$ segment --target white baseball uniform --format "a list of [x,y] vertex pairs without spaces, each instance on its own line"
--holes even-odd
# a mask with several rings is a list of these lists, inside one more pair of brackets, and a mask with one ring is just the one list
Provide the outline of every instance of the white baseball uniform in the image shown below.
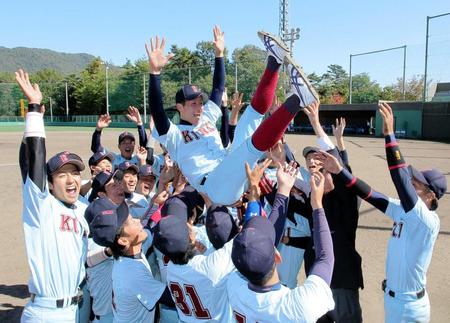
[[185,265],[176,265],[169,261],[167,267],[167,284],[171,291],[172,297],[176,305],[180,321],[185,322],[197,322],[201,321],[210,322],[231,322],[231,315],[226,292],[226,280],[228,276],[235,268],[231,260],[232,240],[224,245],[224,247],[207,255],[196,255]]
[[[428,295],[426,291],[424,296],[418,299],[417,294],[426,287],[426,275],[431,259],[434,245],[439,232],[440,224],[438,215],[433,211],[429,210],[423,201],[419,197],[413,209],[406,213],[399,200],[390,198],[386,213],[394,222],[391,236],[388,243],[386,266],[385,313],[385,322],[416,321],[428,321],[430,316],[430,309]],[[395,292],[395,297],[389,296],[389,291]]]
[[[90,294],[93,299],[92,306],[92,310],[96,316],[100,316],[101,320],[106,317],[110,318],[112,323],[112,278],[113,258],[111,257],[92,267],[86,268],[87,276],[87,284]],[[91,237],[89,240],[89,250],[92,251],[100,249],[104,249],[104,247],[100,246],[94,242]]]
[[153,240],[150,231],[147,230],[148,237],[142,246],[141,254],[137,257],[120,256],[114,263],[112,273],[113,299],[113,304],[114,322],[120,323],[145,322],[153,322],[154,316],[154,309],[166,286],[160,282],[154,279],[149,265],[145,255],[146,252],[151,245]]
[[[87,205],[78,200],[71,209],[50,194],[47,183],[44,193],[27,176],[23,189],[23,216],[24,234],[31,276],[28,283],[30,293],[35,294],[34,300],[27,303],[22,316],[22,322],[34,321],[37,317],[45,315],[45,322],[64,321],[75,321],[77,305],[70,305],[70,299],[78,294],[78,287],[85,277],[85,265],[87,250],[87,237],[89,233],[88,225],[84,217],[84,213]],[[64,299],[64,308],[56,308],[56,300]]]
[[334,302],[331,290],[324,280],[318,276],[314,275],[310,275],[306,280],[304,284],[291,290],[279,283],[264,290],[259,291],[250,289],[248,282],[240,273],[234,272],[229,277],[227,283],[227,289],[228,297],[235,322],[242,323],[264,323],[281,322],[285,323],[292,322],[314,322],[328,311],[334,309]]
[[160,137],[156,129],[152,131],[153,136],[166,147],[172,159],[176,161],[191,185],[198,191],[207,193],[213,202],[224,205],[228,205],[237,201],[243,192],[246,181],[245,170],[242,166],[246,160],[252,166],[263,154],[255,148],[251,141],[251,134],[261,122],[263,116],[254,110],[251,106],[247,107],[237,126],[235,137],[230,150],[224,150],[219,133],[215,125],[221,114],[220,108],[210,100],[204,106],[204,110],[197,125],[176,125],[171,122],[168,132]]

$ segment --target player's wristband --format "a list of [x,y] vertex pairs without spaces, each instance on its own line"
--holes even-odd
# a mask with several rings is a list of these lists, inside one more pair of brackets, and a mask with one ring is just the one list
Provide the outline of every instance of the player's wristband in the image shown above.
[[30,137],[38,137],[45,138],[45,130],[44,125],[43,116],[44,115],[39,112],[29,112],[26,114],[25,127],[24,136],[25,138]]
[[344,183],[345,183],[346,187],[352,189],[359,196],[363,199],[365,200],[369,198],[372,194],[372,188],[366,183],[362,180],[352,175],[348,170],[344,169],[337,175]]
[[261,215],[261,204],[258,202],[260,201],[250,201],[247,206],[246,212],[244,218],[244,223],[251,219],[252,217]]
[[36,103],[31,103],[33,104],[28,104],[28,112],[40,112],[41,110],[41,105]]
[[385,145],[387,162],[388,164],[389,170],[391,170],[399,168],[406,167],[406,163],[400,151],[400,149],[398,143],[393,135],[391,136],[386,136],[386,141]]

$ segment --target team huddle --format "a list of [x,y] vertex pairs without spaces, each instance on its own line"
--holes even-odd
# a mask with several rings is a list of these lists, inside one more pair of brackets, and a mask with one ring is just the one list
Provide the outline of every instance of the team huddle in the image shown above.
[[[387,162],[399,199],[390,198],[375,190],[353,174],[343,138],[345,119],[338,119],[333,129],[335,145],[320,125],[318,96],[282,41],[266,32],[258,32],[267,52],[267,64],[251,100],[243,112],[242,95],[233,94],[230,115],[225,87],[224,34],[217,25],[213,30],[215,55],[212,90],[209,96],[192,84],[182,86],[174,97],[181,121],[177,125],[169,119],[164,109],[160,75],[173,56],[165,53],[165,38],[154,37],[146,47],[149,63],[149,81],[150,127],[146,130],[138,109],[129,106],[127,117],[137,125],[139,146],[132,132],[123,132],[118,139],[119,153],[113,153],[101,144],[102,130],[112,122],[109,115],[100,115],[91,142],[92,155],[89,159],[90,181],[80,180],[85,164],[77,154],[65,150],[47,160],[42,95],[37,84],[31,84],[27,73],[19,69],[15,78],[29,102],[19,159],[23,184],[23,221],[27,253],[31,276],[28,283],[30,298],[22,314],[21,322],[363,322],[358,289],[364,288],[361,258],[355,246],[360,201],[364,200],[394,220],[387,250],[386,279],[379,284],[384,291],[385,322],[430,322],[430,306],[426,286],[426,275],[439,229],[438,201],[447,191],[446,177],[439,170],[418,171],[404,160],[394,133],[394,119],[391,106],[380,103]],[[297,161],[283,138],[286,129],[299,111],[306,114],[317,137],[317,146],[303,148],[304,163]],[[275,95],[280,69],[284,64],[291,86],[284,102],[279,105]],[[297,277],[304,261],[306,280],[299,285]],[[157,141],[164,153],[154,154]]]

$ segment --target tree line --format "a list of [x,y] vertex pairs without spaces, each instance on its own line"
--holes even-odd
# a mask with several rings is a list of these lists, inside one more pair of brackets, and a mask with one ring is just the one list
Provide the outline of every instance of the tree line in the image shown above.
[[[106,64],[98,56],[79,73],[66,75],[51,69],[43,69],[30,75],[31,81],[39,83],[44,96],[43,102],[48,108],[51,97],[54,115],[64,115],[66,107],[66,92],[65,88],[67,83],[68,102],[71,115],[88,115],[106,113]],[[212,42],[202,41],[197,44],[194,50],[172,44],[170,51],[176,55],[162,73],[162,88],[164,96],[164,103],[167,108],[174,106],[175,93],[180,86],[189,82],[197,85],[208,94],[212,84],[212,69],[214,65],[214,47]],[[122,67],[108,66],[109,109],[111,114],[122,114],[130,104],[144,111],[144,88],[148,89],[148,61],[143,58],[132,62],[128,60]],[[229,96],[234,92],[236,83],[238,90],[244,94],[244,100],[249,101],[264,69],[266,52],[255,46],[247,45],[233,51],[230,59],[225,51],[226,81]],[[321,102],[327,104],[342,104],[348,102],[348,91],[349,75],[341,65],[331,64],[325,74],[319,75],[313,73],[308,76],[321,98]],[[366,73],[352,75],[352,103],[374,103],[380,100],[403,100],[402,79],[398,79],[394,84],[382,87]],[[19,101],[22,97],[20,90],[14,84],[14,74],[2,72],[0,76],[0,115],[19,115]],[[415,76],[406,82],[406,101],[420,101],[423,88],[423,80],[421,76]],[[286,80],[285,75],[281,75],[277,95],[283,99]]]

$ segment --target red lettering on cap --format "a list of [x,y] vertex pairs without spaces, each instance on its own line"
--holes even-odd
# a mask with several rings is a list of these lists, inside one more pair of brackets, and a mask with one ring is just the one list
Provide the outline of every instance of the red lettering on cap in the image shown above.
[[60,154],[60,160],[63,162],[67,162],[68,160],[68,158],[66,154],[62,154],[61,156]]
[[102,211],[101,214],[104,215],[113,215],[114,213],[114,211],[112,210],[104,210],[106,211]]

